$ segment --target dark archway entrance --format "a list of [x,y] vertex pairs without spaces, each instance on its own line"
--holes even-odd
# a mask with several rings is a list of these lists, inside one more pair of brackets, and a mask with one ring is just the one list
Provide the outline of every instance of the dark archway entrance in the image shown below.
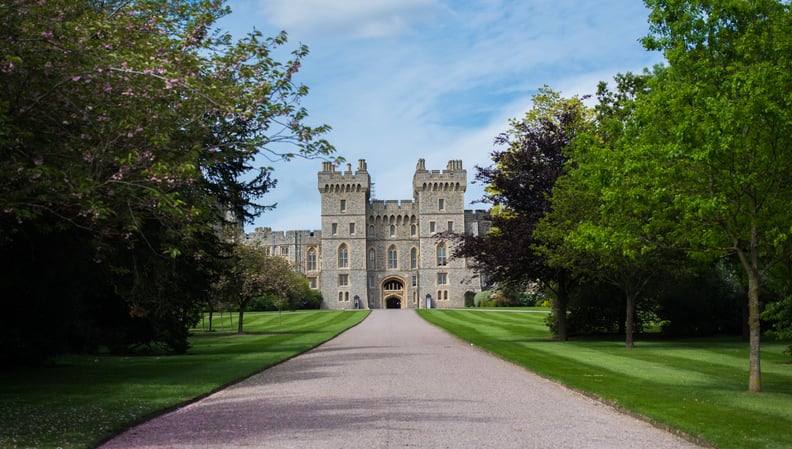
[[403,307],[403,302],[405,294],[404,280],[396,276],[392,276],[383,280],[381,286],[382,286],[381,307],[389,309],[399,309]]

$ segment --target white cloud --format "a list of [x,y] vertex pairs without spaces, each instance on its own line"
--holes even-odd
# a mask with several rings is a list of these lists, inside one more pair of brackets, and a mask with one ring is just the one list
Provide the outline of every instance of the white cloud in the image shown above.
[[[444,169],[449,159],[462,159],[472,181],[476,165],[488,165],[494,137],[508,128],[508,118],[521,118],[530,107],[530,96],[545,83],[565,96],[594,94],[598,80],[610,80],[617,72],[638,71],[661,60],[660,55],[645,52],[636,41],[647,32],[646,12],[640,2],[629,0],[582,2],[575,0],[473,0],[462,2],[447,0],[229,0],[234,13],[223,22],[225,27],[246,32],[257,22],[265,22],[264,33],[270,35],[286,28],[292,41],[304,42],[312,49],[298,78],[312,89],[304,102],[313,123],[328,123],[334,127],[328,138],[355,167],[357,159],[366,159],[379,199],[410,199],[412,177],[418,158],[425,158],[429,169]],[[274,164],[279,185],[264,201],[279,203],[278,208],[257,220],[256,225],[279,229],[316,229],[320,223],[319,196],[315,183],[320,161],[295,161]],[[466,197],[469,202],[482,196],[482,186],[469,186]]]
[[435,1],[429,0],[264,0],[259,2],[260,10],[272,25],[306,36],[339,35],[350,37],[363,38],[392,36],[409,31],[412,20],[423,20],[430,16],[436,7]]

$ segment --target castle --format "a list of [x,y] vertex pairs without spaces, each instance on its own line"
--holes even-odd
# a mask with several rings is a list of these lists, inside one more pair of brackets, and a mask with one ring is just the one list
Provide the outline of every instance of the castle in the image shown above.
[[259,228],[245,236],[246,241],[259,243],[268,253],[286,258],[309,279],[310,288],[320,290],[323,296],[322,309],[436,308],[464,307],[466,292],[480,292],[486,281],[470,267],[466,259],[451,259],[451,242],[438,238],[438,234],[448,231],[481,236],[489,230],[490,224],[484,211],[464,210],[467,175],[460,160],[449,161],[446,170],[426,170],[424,159],[419,159],[413,178],[413,200],[371,200],[372,183],[365,160],[359,160],[357,170],[353,172],[349,163],[345,172],[337,171],[333,163],[325,162],[318,176],[318,188],[321,195],[321,231],[273,231],[269,228]]

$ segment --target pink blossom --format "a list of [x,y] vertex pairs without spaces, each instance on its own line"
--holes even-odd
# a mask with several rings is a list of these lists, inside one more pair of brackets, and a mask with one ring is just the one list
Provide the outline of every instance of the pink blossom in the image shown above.
[[45,31],[41,33],[41,34],[44,39],[50,39],[53,37],[53,33],[50,31]]
[[37,166],[39,166],[43,164],[43,158],[39,157],[34,160],[34,164]]

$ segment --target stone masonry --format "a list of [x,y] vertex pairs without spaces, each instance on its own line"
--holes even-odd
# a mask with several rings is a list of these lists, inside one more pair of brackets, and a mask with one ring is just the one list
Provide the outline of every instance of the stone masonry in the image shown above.
[[318,173],[318,187],[321,197],[321,231],[273,231],[269,228],[259,228],[245,236],[248,242],[258,242],[268,253],[285,257],[308,278],[311,288],[320,290],[323,297],[322,307],[327,309],[378,308],[426,308],[428,303],[434,308],[464,307],[464,293],[480,291],[485,282],[469,265],[466,259],[451,259],[452,243],[438,238],[438,234],[449,231],[481,235],[489,230],[490,224],[484,211],[464,210],[467,177],[461,160],[451,160],[444,171],[426,169],[424,159],[419,159],[413,178],[413,200],[371,200],[372,183],[365,160],[359,160],[357,170],[353,172],[350,163],[342,173],[330,162],[323,163],[322,171]]

